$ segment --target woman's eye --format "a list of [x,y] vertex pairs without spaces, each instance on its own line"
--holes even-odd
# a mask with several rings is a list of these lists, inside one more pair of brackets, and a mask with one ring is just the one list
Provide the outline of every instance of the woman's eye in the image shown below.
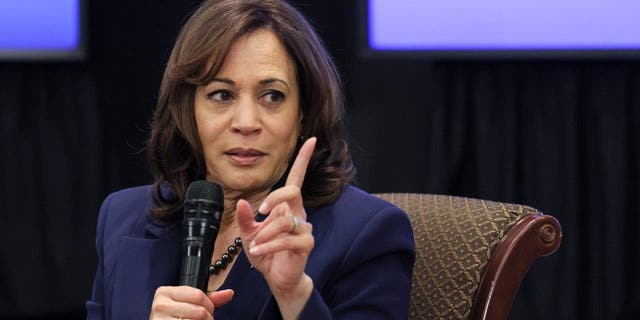
[[212,92],[207,95],[209,99],[211,99],[219,102],[223,102],[230,101],[233,97],[231,93],[227,91],[223,90],[218,90]]
[[282,102],[285,98],[284,94],[282,92],[276,91],[269,91],[263,96],[267,101],[269,103],[278,103]]

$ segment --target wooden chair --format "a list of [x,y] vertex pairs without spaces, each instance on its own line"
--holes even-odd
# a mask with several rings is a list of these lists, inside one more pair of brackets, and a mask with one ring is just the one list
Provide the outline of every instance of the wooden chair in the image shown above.
[[551,254],[559,247],[562,236],[561,226],[553,216],[545,215],[532,207],[475,199],[440,195],[387,193],[376,195],[406,210],[413,225],[416,248],[416,260],[413,273],[409,319],[485,319],[496,320],[507,319],[512,302],[519,286],[531,264],[539,257]]

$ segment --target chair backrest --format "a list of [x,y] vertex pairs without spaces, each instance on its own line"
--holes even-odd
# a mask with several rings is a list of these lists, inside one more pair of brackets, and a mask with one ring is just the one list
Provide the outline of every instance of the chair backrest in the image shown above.
[[543,214],[531,207],[469,198],[426,194],[387,193],[376,195],[407,211],[413,225],[416,248],[416,262],[414,268],[409,319],[489,319],[494,320],[507,319],[513,298],[524,276],[535,259],[553,252],[559,247],[562,236],[561,227],[555,218]]

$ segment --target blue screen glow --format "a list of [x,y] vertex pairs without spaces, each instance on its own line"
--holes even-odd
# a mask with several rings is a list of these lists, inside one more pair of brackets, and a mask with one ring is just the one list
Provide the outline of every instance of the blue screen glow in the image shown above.
[[58,50],[75,50],[80,44],[80,0],[0,0],[0,51]]
[[369,22],[369,46],[376,50],[484,50],[557,49],[561,50],[604,49],[640,49],[640,0],[437,0],[369,0],[368,8]]

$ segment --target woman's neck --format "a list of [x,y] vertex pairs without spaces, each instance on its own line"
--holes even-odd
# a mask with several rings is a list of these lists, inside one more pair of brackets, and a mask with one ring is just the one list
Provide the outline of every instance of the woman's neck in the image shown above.
[[257,210],[262,201],[266,198],[270,190],[263,191],[251,193],[228,192],[225,189],[224,209],[221,224],[221,229],[236,224],[235,220],[237,203],[240,199],[244,199],[250,203],[253,210],[254,217],[257,213]]

